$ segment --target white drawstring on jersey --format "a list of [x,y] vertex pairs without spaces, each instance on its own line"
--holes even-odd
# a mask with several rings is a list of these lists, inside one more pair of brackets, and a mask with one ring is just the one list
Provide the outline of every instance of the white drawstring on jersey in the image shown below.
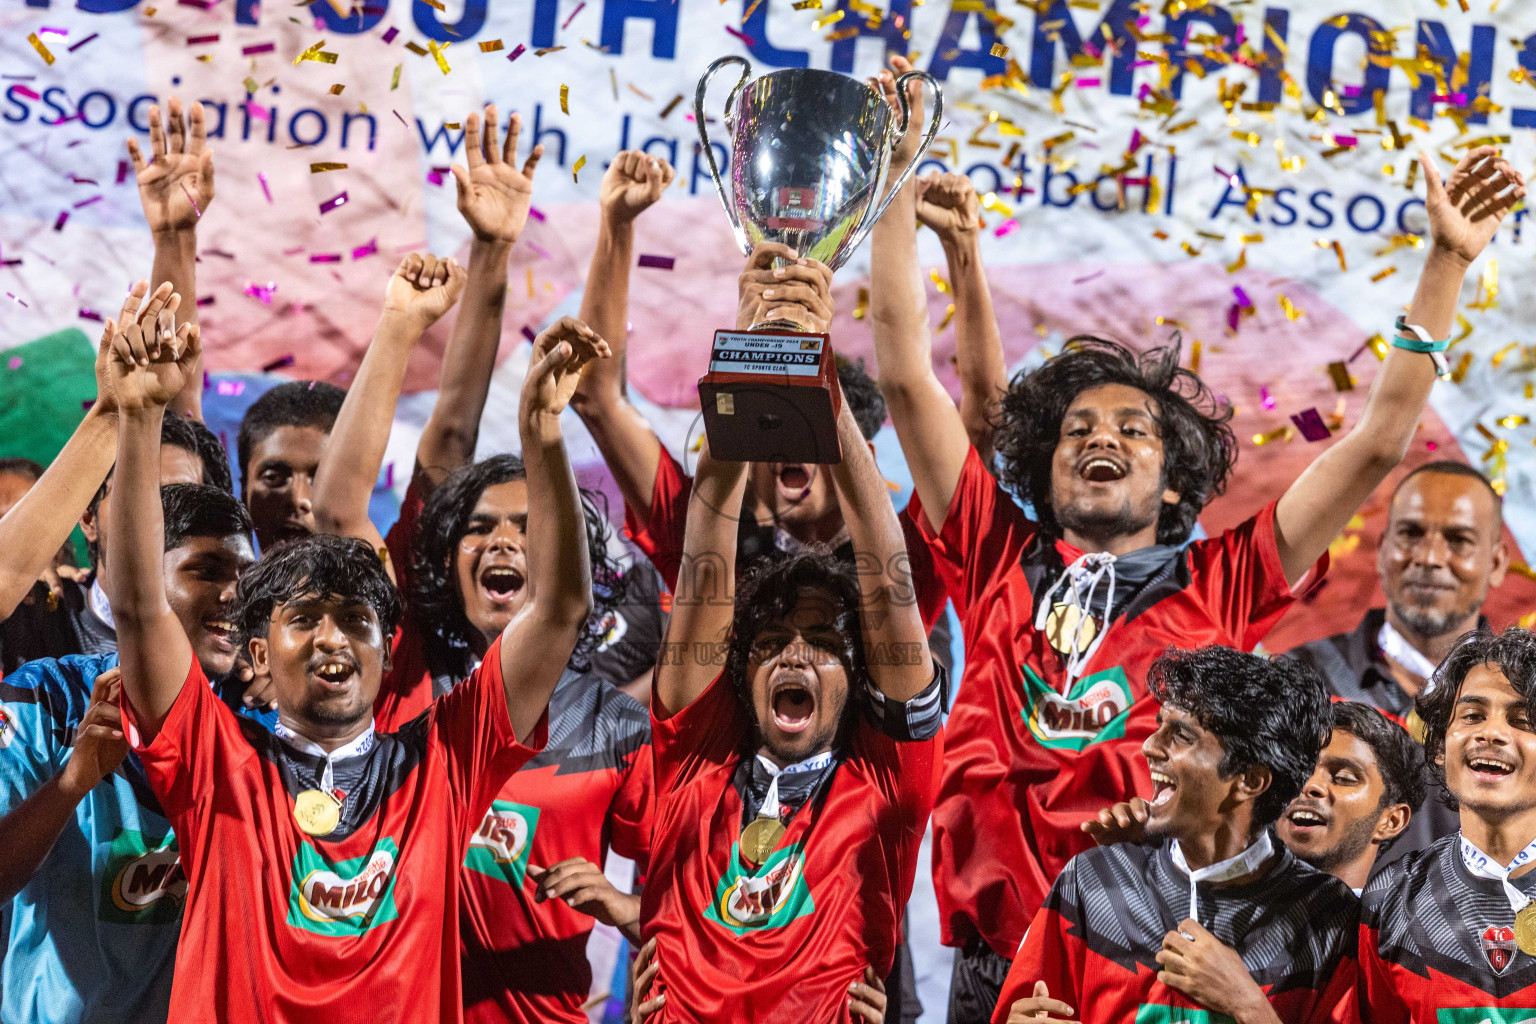
[[[1035,630],[1045,631],[1054,606],[1053,599],[1059,590],[1063,590],[1064,602],[1077,612],[1069,641],[1066,645],[1066,681],[1068,689],[1075,682],[1103,640],[1112,618],[1115,586],[1115,555],[1107,552],[1086,553],[1066,567],[1042,599],[1036,616]],[[1102,601],[1102,626],[1097,626],[1090,642],[1084,648],[1081,643],[1083,631],[1092,619],[1092,602],[1101,582],[1107,578],[1108,586]]]

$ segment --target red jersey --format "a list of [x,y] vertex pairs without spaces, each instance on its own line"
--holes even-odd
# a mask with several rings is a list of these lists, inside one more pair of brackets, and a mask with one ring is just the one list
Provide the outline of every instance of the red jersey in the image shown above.
[[[1161,967],[1156,960],[1165,936],[1190,914],[1189,876],[1174,865],[1166,842],[1155,846],[1124,844],[1091,849],[1070,862],[1056,880],[1014,958],[993,1017],[994,1024],[1005,1024],[1014,1001],[1031,996],[1036,982],[1045,981],[1049,995],[1072,1006],[1082,1024],[1230,1024],[1231,1017],[1206,1010],[1183,993],[1156,980]],[[1236,951],[1285,1024],[1350,1024],[1357,1019],[1356,900],[1343,881],[1305,865],[1277,843],[1281,854],[1261,877],[1236,885],[1202,886],[1199,892],[1200,922],[1219,940]]]
[[324,761],[288,746],[256,722],[239,719],[213,694],[196,660],[158,735],[146,746],[140,743],[129,704],[122,704],[131,740],[176,834],[188,886],[168,1021],[268,1022],[437,1024],[461,1019],[458,929],[460,867],[474,830],[504,782],[544,743],[546,720],[541,720],[531,748],[517,743],[507,712],[496,643],[480,670],[397,733],[378,733],[368,751],[334,761],[335,785],[346,793],[337,830],[327,837],[311,837],[294,820],[295,795],[316,786]]
[[643,866],[648,853],[654,784],[648,712],[598,676],[568,671],[554,692],[549,707],[549,744],[504,784],[470,840],[462,875],[462,938],[465,1020],[472,1024],[566,1022],[584,1024],[588,1018],[581,1008],[591,991],[592,977],[586,949],[594,921],[558,900],[534,903],[535,883],[525,875],[529,863],[544,869],[569,858],[582,857],[601,868],[609,847]]
[[431,675],[427,667],[421,632],[411,627],[414,571],[414,550],[428,485],[421,473],[416,473],[410,482],[398,518],[385,537],[386,548],[405,607],[405,615],[393,638],[390,670],[384,676],[375,704],[375,727],[382,731],[393,731],[418,716],[431,705],[434,695]]
[[[657,569],[668,588],[675,591],[683,552],[687,513],[693,481],[662,446],[651,502],[647,526],[642,527],[636,511],[626,504],[625,532]],[[923,535],[906,512],[899,514],[910,562],[910,585],[921,614],[925,631],[931,631],[943,612],[951,590],[958,588],[948,565],[934,558]],[[775,549],[773,528],[755,528],[749,520],[741,524],[738,564],[743,553],[767,553]],[[837,549],[839,556],[853,557],[851,544]]]
[[[978,934],[1001,956],[1011,957],[1053,880],[1072,856],[1094,845],[1078,826],[1106,805],[1152,793],[1141,743],[1155,728],[1156,703],[1145,687],[1146,670],[1166,648],[1220,644],[1250,651],[1293,600],[1274,541],[1273,504],[1233,530],[1179,549],[1162,547],[1121,557],[1116,565],[1142,564],[1144,582],[1125,600],[1115,599],[1106,638],[1069,687],[1063,657],[1036,626],[1038,605],[1060,574],[1083,553],[1065,542],[1045,540],[971,449],[941,529],[935,536],[915,495],[909,511],[924,539],[962,582],[951,594],[961,617],[966,657],[964,676],[946,728],[946,756],[934,816],[933,860],[943,942],[956,947]],[[1326,569],[1326,554],[1308,578]]]
[[861,715],[851,741],[818,795],[792,817],[779,847],[753,876],[745,868],[738,848],[744,801],[734,779],[753,728],[723,673],[691,704],[666,720],[652,720],[657,800],[650,869],[642,899],[645,937],[658,939],[659,976],[668,999],[651,1024],[731,1024],[826,1024],[849,1021],[847,988],[871,965],[881,977],[889,974],[931,804],[941,752],[941,739],[897,741]]
[[[1513,933],[1514,913],[1501,882],[1472,874],[1461,859],[1459,833],[1440,839],[1426,851],[1414,853],[1392,864],[1368,885],[1362,897],[1359,939],[1363,991],[1361,1001],[1365,1019],[1375,1024],[1499,1024],[1536,1019],[1536,957],[1519,950]],[[1536,872],[1510,879],[1526,896],[1536,896]]]

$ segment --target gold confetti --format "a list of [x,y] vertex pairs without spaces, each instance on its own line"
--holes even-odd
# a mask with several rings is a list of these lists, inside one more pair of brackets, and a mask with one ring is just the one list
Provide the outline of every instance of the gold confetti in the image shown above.
[[560,87],[560,105],[562,113],[569,114],[568,103],[568,85],[562,84]]
[[1371,336],[1366,342],[1367,345],[1379,361],[1384,361],[1391,347],[1384,337],[1379,333]]
[[1301,318],[1305,313],[1305,311],[1296,307],[1287,296],[1282,294],[1278,298],[1279,305],[1289,320],[1295,321]]
[[345,169],[349,166],[345,163],[329,162],[316,162],[310,164],[310,170],[312,174],[322,173]]
[[822,0],[797,0],[792,5],[793,9],[797,10],[814,9],[822,9]]
[[526,282],[528,297],[531,299],[535,297],[533,270],[530,266],[526,271]]
[[1473,361],[1473,354],[1469,351],[1464,353],[1451,373],[1451,380],[1453,383],[1460,384],[1466,376],[1470,368]]
[[259,85],[253,78],[248,77],[243,80],[242,84],[249,95],[253,95],[259,90]]
[[1370,280],[1374,283],[1382,280],[1396,273],[1398,268],[1394,266],[1384,269],[1371,276]]
[[1333,240],[1330,244],[1337,258],[1342,273],[1347,271],[1347,266],[1344,252],[1341,243],[1337,240]]
[[586,165],[586,158],[584,154],[578,158],[573,166],[573,182],[576,181],[580,170]]
[[999,42],[995,42],[990,49],[990,53],[992,57],[1007,58],[1010,49],[1005,45]]
[[144,9],[145,16],[152,17],[157,14],[157,8],[152,6]]
[[503,49],[503,44],[502,39],[498,38],[493,40],[479,42],[479,47],[482,52],[495,52]]
[[1277,441],[1283,440],[1288,442],[1294,434],[1292,426],[1283,426],[1270,431],[1253,435],[1252,441],[1256,446],[1260,446]]
[[1467,309],[1490,310],[1498,308],[1498,260],[1494,258],[1489,260],[1479,279],[1475,301],[1469,303]]
[[397,64],[393,70],[391,87],[391,91],[398,90],[403,64]]
[[1511,414],[1499,418],[1496,422],[1501,427],[1510,429],[1524,425],[1530,422],[1529,418],[1523,414]]
[[838,10],[829,14],[821,16],[813,22],[812,27],[813,31],[818,31],[829,25],[835,24],[843,19],[847,12],[844,10]]
[[683,94],[678,94],[669,102],[659,115],[660,119],[666,119],[684,98]]
[[49,50],[36,33],[31,33],[28,37],[28,41],[44,61],[46,65],[50,66],[55,63],[55,59]]
[[945,314],[941,321],[936,329],[938,331],[943,331],[950,323],[954,316],[956,308],[954,302],[947,305]]
[[1243,269],[1246,265],[1246,246],[1240,252],[1236,260],[1226,266],[1227,273],[1234,273],[1239,270]]
[[1198,375],[1200,371],[1200,366],[1202,351],[1202,342],[1198,340],[1194,340],[1191,347],[1190,365],[1189,369],[1194,373]]
[[446,76],[450,73],[451,69],[444,56],[444,52],[452,43],[440,44],[435,40],[430,40],[428,44],[429,50],[441,72]]
[[864,320],[867,314],[870,296],[869,288],[861,287],[858,289],[857,302],[852,314],[854,319],[859,320]]
[[329,90],[329,95],[340,95],[343,91],[345,87],[343,83],[336,83],[331,86]]
[[1341,392],[1353,390],[1354,386],[1354,381],[1348,370],[1347,364],[1342,361],[1336,361],[1328,364],[1327,370],[1336,391]]
[[461,130],[462,126],[461,122],[444,122],[444,128],[452,130]]
[[536,57],[541,57],[547,54],[565,49],[566,47],[562,45],[560,46],[556,46],[540,48],[534,51]]
[[1511,341],[1493,354],[1490,358],[1490,364],[1495,369],[1499,368],[1507,356],[1518,347],[1518,342]]
[[937,269],[931,269],[929,275],[931,280],[941,294],[952,294],[951,287],[945,278],[941,275]]
[[337,63],[338,55],[333,52],[328,52],[321,50],[326,40],[322,40],[303,51],[294,61],[294,66],[304,61],[315,61],[320,63],[331,64]]
[[413,41],[409,41],[404,45],[407,50],[418,56],[426,56],[429,51]]

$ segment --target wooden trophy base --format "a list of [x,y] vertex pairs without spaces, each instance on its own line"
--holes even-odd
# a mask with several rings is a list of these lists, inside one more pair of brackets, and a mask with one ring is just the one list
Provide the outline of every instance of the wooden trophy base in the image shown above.
[[709,370],[698,382],[707,438],[712,456],[721,460],[781,463],[836,464],[842,460],[837,428],[841,396],[828,335],[777,329],[716,331]]

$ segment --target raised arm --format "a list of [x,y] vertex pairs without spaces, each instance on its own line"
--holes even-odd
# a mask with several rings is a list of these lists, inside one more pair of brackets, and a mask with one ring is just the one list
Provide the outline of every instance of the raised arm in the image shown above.
[[465,283],[465,270],[454,261],[411,253],[401,261],[388,283],[384,309],[371,342],[340,411],[314,479],[313,506],[318,531],[363,539],[377,550],[383,549],[383,539],[368,515],[369,500],[383,460],[409,355],[422,333],[454,304]]
[[[1359,421],[1345,436],[1315,460],[1280,498],[1275,514],[1276,539],[1286,580],[1294,585],[1307,572],[1364,501],[1406,454],[1436,376],[1430,355],[1393,346],[1378,372]],[[1524,178],[1489,145],[1472,150],[1457,165],[1448,184],[1444,185],[1430,155],[1421,155],[1427,191],[1426,201],[1432,244],[1405,321],[1423,327],[1436,342],[1446,339],[1454,321],[1458,296],[1468,268],[1491,240],[1505,214],[1525,196]]]
[[873,682],[886,697],[905,703],[933,682],[934,668],[919,610],[910,587],[911,572],[902,530],[884,480],[845,399],[837,424],[844,460],[831,468],[839,502],[855,553],[862,598],[860,614],[866,659]]
[[675,175],[669,163],[634,150],[618,153],[605,173],[600,190],[600,225],[580,310],[580,319],[611,344],[614,358],[593,363],[582,377],[572,403],[597,445],[629,509],[647,526],[662,445],[651,427],[627,397],[627,318],[630,275],[634,257],[634,220],[659,199]]
[[515,163],[522,120],[516,112],[510,116],[504,145],[498,146],[498,113],[494,104],[485,108],[483,136],[479,114],[471,113],[465,119],[466,165],[452,168],[458,192],[458,208],[473,232],[464,296],[443,361],[438,397],[417,447],[416,462],[434,487],[453,470],[472,461],[500,340],[508,280],[507,261],[512,247],[524,229],[531,205],[534,172],[544,149],[535,145],[520,171]]
[[[926,298],[916,242],[915,184],[909,181],[871,232],[871,298],[869,311],[880,387],[914,480],[915,489],[934,529],[941,529],[971,444],[961,415],[933,369]],[[898,167],[915,152],[922,124],[920,89],[909,89],[910,127],[891,161]],[[895,98],[894,77],[887,70],[879,79],[890,102]],[[892,57],[893,66],[899,74],[910,68],[904,58]]]
[[559,417],[569,403],[584,367],[594,360],[612,358],[608,344],[578,320],[566,316],[537,337],[521,396],[519,424],[528,495],[526,562],[528,594],[525,605],[505,628],[500,647],[501,668],[512,725],[520,741],[526,739],[537,725],[562,674],[592,608],[592,586],[585,518],[576,481],[563,440]]
[[119,408],[118,449],[110,514],[113,568],[106,588],[116,627],[123,691],[132,706],[143,743],[152,741],[181,690],[194,656],[189,642],[167,599],[164,581],[164,533],[160,491],[160,437],[164,411],[192,373],[200,352],[199,328],[188,323],[174,330],[170,309],[162,310],[157,323],[131,323],[114,334],[110,366]]
[[1005,359],[989,286],[981,260],[979,202],[973,183],[963,174],[934,174],[916,180],[916,210],[919,221],[939,235],[945,253],[955,308],[956,358],[961,387],[960,414],[969,438],[984,460],[991,461],[993,420],[1001,395],[1008,385]]
[[[197,225],[214,199],[213,151],[206,146],[205,114],[201,102],[194,102],[184,115],[181,100],[173,95],[168,102],[168,127],[162,124],[160,107],[152,105],[149,110],[151,159],[146,162],[135,139],[126,143],[135,170],[141,203],[156,246],[151,280],[170,283],[183,300],[184,308],[179,315],[180,322],[198,324],[195,279]],[[202,356],[170,408],[185,417],[201,421]]]

